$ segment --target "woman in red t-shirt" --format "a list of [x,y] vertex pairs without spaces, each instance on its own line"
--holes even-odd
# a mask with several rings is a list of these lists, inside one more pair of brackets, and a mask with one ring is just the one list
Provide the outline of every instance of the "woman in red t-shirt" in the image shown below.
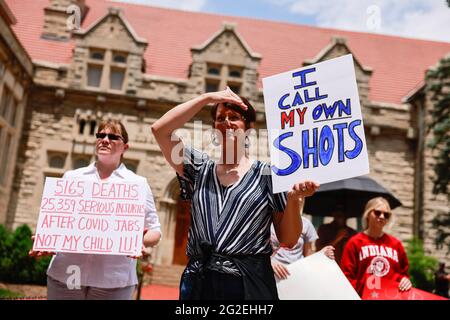
[[347,243],[344,249],[342,259],[340,265],[342,270],[359,295],[362,296],[365,285],[370,281],[374,280],[373,276],[392,280],[399,283],[398,287],[400,291],[408,291],[412,286],[408,273],[409,263],[401,241],[394,237],[384,232],[384,228],[391,218],[392,214],[388,201],[381,197],[370,199],[366,205],[362,220],[364,231],[353,236]]

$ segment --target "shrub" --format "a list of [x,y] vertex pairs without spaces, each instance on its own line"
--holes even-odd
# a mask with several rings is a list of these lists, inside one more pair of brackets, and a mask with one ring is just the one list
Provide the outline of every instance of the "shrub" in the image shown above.
[[14,231],[9,231],[2,225],[0,225],[0,281],[12,283],[21,283],[45,285],[46,283],[46,271],[52,257],[44,257],[39,259],[39,260],[29,256],[28,253],[32,246],[32,241],[31,239],[32,231],[26,224],[19,227]]
[[409,272],[411,281],[414,287],[425,291],[432,292],[434,288],[434,272],[436,271],[438,264],[438,260],[435,258],[430,256],[426,256],[424,250],[422,241],[416,238],[407,241],[407,246],[406,250],[409,262]]

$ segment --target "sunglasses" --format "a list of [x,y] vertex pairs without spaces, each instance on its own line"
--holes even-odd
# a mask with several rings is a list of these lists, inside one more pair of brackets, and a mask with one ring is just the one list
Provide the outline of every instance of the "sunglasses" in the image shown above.
[[96,138],[99,139],[103,140],[107,136],[110,141],[115,141],[120,139],[124,140],[123,139],[120,135],[113,134],[111,133],[105,134],[107,133],[96,133]]
[[389,219],[390,218],[392,214],[391,212],[387,212],[379,210],[373,210],[374,213],[376,217],[380,217],[382,213],[384,215],[385,219]]

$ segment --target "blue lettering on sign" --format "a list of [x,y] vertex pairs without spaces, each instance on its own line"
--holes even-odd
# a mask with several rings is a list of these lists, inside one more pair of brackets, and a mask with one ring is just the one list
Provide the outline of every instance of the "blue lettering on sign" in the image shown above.
[[338,139],[338,162],[343,162],[344,160],[344,140],[343,131],[346,127],[347,129],[347,123],[338,123],[340,124],[335,124],[333,125],[333,129],[337,131]]
[[289,109],[290,107],[290,105],[285,105],[283,104],[285,99],[291,94],[288,93],[284,95],[283,95],[280,99],[278,103],[278,107],[283,110]]
[[303,104],[304,103],[299,92],[296,92],[296,94],[294,100],[292,104],[293,107],[299,105]]
[[345,152],[345,156],[349,159],[353,159],[355,158],[361,153],[363,145],[361,138],[358,136],[354,130],[355,127],[361,125],[361,120],[356,120],[352,122],[351,122],[349,126],[349,134],[351,138],[355,141],[355,146],[353,150],[347,151]]
[[[284,133],[274,140],[274,146],[278,149],[286,154],[291,159],[291,163],[286,169],[281,169],[273,165],[272,168],[273,172],[279,176],[286,176],[291,174],[298,170],[302,165],[306,169],[310,167],[310,156],[312,156],[312,167],[319,167],[319,159],[321,165],[326,166],[331,162],[336,146],[338,162],[343,162],[347,159],[353,159],[359,156],[363,148],[363,142],[354,129],[362,124],[362,120],[354,120],[348,124],[344,123],[333,124],[332,130],[327,124],[321,128],[319,136],[318,128],[312,128],[312,137],[310,136],[311,130],[303,130],[301,136],[302,158],[296,151],[282,145],[282,141],[293,136],[293,132]],[[355,147],[351,150],[345,150],[345,141],[344,130],[348,130],[348,134],[355,143]]]
[[330,162],[333,154],[334,146],[334,139],[332,131],[330,127],[328,126],[324,126],[321,131],[319,143],[319,148],[320,152],[319,156],[321,164],[325,166]]
[[284,169],[280,169],[274,165],[272,165],[272,169],[275,174],[279,176],[286,176],[291,174],[297,170],[300,166],[302,161],[300,156],[298,153],[291,149],[282,145],[281,144],[282,141],[289,137],[293,136],[293,132],[288,132],[279,136],[274,142],[274,146],[281,151],[285,152],[291,159],[291,163],[288,167]]
[[325,103],[320,104],[315,107],[313,111],[313,118],[314,120],[318,120],[322,115],[322,113],[324,113],[326,119],[333,118],[336,111],[336,109],[338,109],[338,113],[340,117],[341,117],[343,113],[346,113],[347,115],[351,115],[351,101],[350,99],[346,99],[346,103],[344,104],[342,100],[334,101],[333,105],[327,106],[327,104]]
[[292,75],[292,77],[300,77],[300,85],[298,85],[294,86],[294,89],[300,89],[309,86],[316,85],[316,81],[311,82],[307,82],[306,79],[306,74],[317,71],[316,70],[315,66],[314,68],[305,69],[300,71],[294,72]]
[[318,165],[318,158],[317,141],[318,129],[314,127],[313,132],[313,140],[312,147],[309,146],[309,131],[307,130],[303,130],[302,133],[302,146],[304,165],[304,169],[309,168],[309,156],[312,155],[313,157],[313,167],[317,167]]

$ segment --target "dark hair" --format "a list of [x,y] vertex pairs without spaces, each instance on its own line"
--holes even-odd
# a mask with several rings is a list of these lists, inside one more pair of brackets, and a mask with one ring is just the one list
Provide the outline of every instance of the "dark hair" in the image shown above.
[[[246,125],[246,129],[250,129],[250,123],[256,122],[256,112],[254,108],[249,101],[245,98],[241,96],[239,96],[246,106],[248,107],[247,110],[241,109],[243,108],[239,106],[231,103],[223,103],[224,107],[232,110],[240,114],[244,119]],[[215,104],[211,110],[211,116],[213,121],[215,122],[216,118],[217,110],[220,104]]]
[[125,144],[128,143],[128,134],[124,126],[120,121],[116,120],[104,120],[100,122],[97,132],[98,133],[107,128],[111,130],[114,134],[118,134],[122,136],[123,137],[123,141]]

